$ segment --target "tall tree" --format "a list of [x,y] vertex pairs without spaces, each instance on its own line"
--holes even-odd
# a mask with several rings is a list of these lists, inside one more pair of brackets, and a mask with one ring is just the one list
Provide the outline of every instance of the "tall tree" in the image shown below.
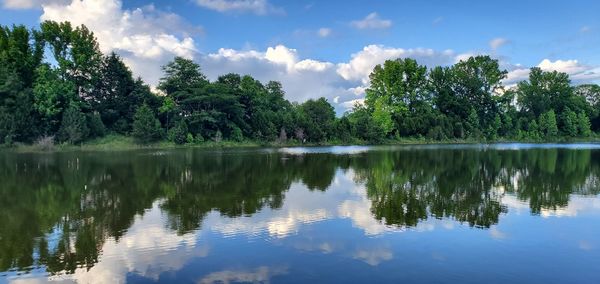
[[499,112],[495,94],[500,93],[503,88],[501,82],[506,76],[507,70],[500,70],[498,61],[488,56],[475,56],[462,61],[452,66],[453,86],[453,90],[463,103],[468,103],[471,109],[474,109],[477,114],[482,130],[488,128],[494,121],[496,116]]
[[424,122],[420,121],[414,121],[406,122],[416,116],[429,111],[431,105],[429,94],[427,90],[427,68],[418,64],[415,59],[405,58],[407,59],[387,60],[382,66],[377,64],[370,76],[370,86],[366,91],[366,103],[373,112],[374,118],[386,132],[390,132],[392,128],[389,122],[394,121],[394,128],[398,131],[403,132],[409,135],[418,132],[423,125],[416,125]]
[[53,21],[46,21],[41,24],[42,35],[45,40],[50,46],[54,56],[60,68],[61,73],[64,79],[68,79],[74,83],[78,96],[85,100],[91,100],[92,92],[99,78],[99,73],[102,61],[102,55],[94,35],[86,26],[81,26],[73,28],[69,22],[58,23]]

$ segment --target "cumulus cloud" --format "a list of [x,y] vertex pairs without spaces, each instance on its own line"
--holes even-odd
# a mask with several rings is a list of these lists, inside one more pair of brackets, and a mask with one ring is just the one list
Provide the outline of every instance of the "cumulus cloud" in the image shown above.
[[431,49],[424,49],[420,48],[414,49],[407,49],[387,47],[380,45],[370,45],[365,47],[359,52],[351,55],[352,59],[347,63],[342,63],[338,64],[337,72],[346,80],[355,81],[360,81],[365,84],[368,83],[368,76],[376,65],[384,62],[389,59],[404,58],[408,57],[416,59],[420,63],[428,66],[445,65],[453,63],[456,59],[456,55],[452,50],[438,51]]
[[357,104],[363,103],[364,92],[369,82],[369,75],[376,64],[382,64],[386,60],[406,57],[415,58],[420,63],[428,66],[445,65],[455,63],[457,55],[452,50],[438,51],[430,49],[410,49],[394,48],[377,45],[369,45],[362,50],[352,55],[350,61],[336,64],[331,62],[309,59],[301,59],[297,50],[282,45],[266,48],[266,51],[248,50],[220,49],[215,53],[210,53],[197,59],[209,77],[214,80],[220,75],[231,72],[243,74],[249,74],[262,81],[275,80],[282,82],[288,99],[301,102],[313,98],[325,97],[335,106],[338,113],[342,113]]
[[168,271],[175,271],[181,269],[193,258],[200,258],[208,256],[211,248],[198,240],[202,238],[201,231],[183,235],[178,235],[164,226],[165,218],[159,207],[161,202],[155,202],[151,208],[145,212],[143,216],[136,216],[132,225],[124,236],[118,240],[109,237],[101,246],[102,257],[91,268],[79,267],[72,274],[48,276],[48,280],[44,278],[30,279],[34,282],[45,283],[57,281],[63,283],[125,283],[128,275],[133,274],[145,277],[157,281],[161,273]]
[[[354,85],[337,74],[335,63],[310,59],[301,59],[296,49],[289,48],[283,45],[266,48],[266,51],[248,50],[220,49],[215,53],[211,53],[201,56],[198,60],[209,79],[214,80],[220,75],[227,73],[249,74],[261,81],[277,80],[282,83],[288,99],[301,102],[313,98],[326,97],[337,109],[338,113],[342,113],[345,109],[342,103],[356,97],[349,89]],[[334,101],[334,97],[338,97],[338,105]]]
[[[560,60],[552,61],[548,59],[544,59],[536,66],[545,71],[555,71],[565,73],[569,75],[571,80],[575,83],[595,82],[600,80],[600,67],[592,66],[580,63],[578,60]],[[518,65],[507,74],[507,78],[504,80],[504,84],[512,84],[527,79],[529,75],[529,68]]]
[[385,19],[381,19],[377,13],[373,12],[366,16],[364,19],[360,20],[352,21],[351,24],[354,27],[358,29],[364,30],[365,29],[386,29],[391,27],[392,25],[392,21],[390,20]]
[[503,81],[503,84],[508,86],[513,85],[519,82],[528,78],[530,70],[529,68],[526,68],[520,65],[517,65],[517,66],[513,68],[508,72],[506,77]]
[[[42,11],[41,20],[69,21],[76,25],[84,24],[92,30],[98,39],[101,50],[105,53],[114,51],[121,55],[136,76],[140,76],[151,85],[155,86],[162,75],[161,67],[175,56],[180,56],[192,59],[199,63],[209,79],[214,80],[220,75],[230,73],[248,74],[263,82],[274,80],[282,82],[288,100],[301,102],[315,98],[324,97],[335,106],[338,115],[364,101],[364,93],[369,84],[369,75],[374,67],[388,59],[405,58],[410,57],[429,67],[452,64],[474,54],[468,53],[458,54],[451,50],[437,50],[421,48],[407,49],[377,45],[369,45],[350,56],[348,60],[337,63],[309,58],[302,58],[297,50],[283,45],[272,46],[262,50],[241,50],[221,48],[215,52],[205,53],[198,52],[194,36],[202,32],[201,28],[190,25],[178,15],[160,10],[151,5],[130,9],[123,9],[122,0],[72,0],[67,3],[61,0],[27,0],[21,3],[22,7],[41,5]],[[551,69],[569,73],[575,82],[599,80],[600,70],[581,64],[575,60],[557,61],[544,60],[539,65],[544,69]],[[392,23],[381,19],[373,12],[362,21],[357,21],[353,24],[359,28],[372,28],[388,26]],[[512,65],[506,81],[514,83],[527,77],[529,70],[523,66]],[[331,35],[331,29],[325,27],[311,32],[314,35],[323,37]],[[268,1],[242,1],[247,6],[269,6]],[[496,40],[489,44],[496,49],[507,41]],[[10,2],[15,0],[4,0],[5,5]],[[230,4],[236,1],[224,1]]]
[[318,33],[318,36],[323,38],[327,37],[331,35],[332,31],[330,28],[320,28],[317,33]]
[[40,20],[69,21],[75,25],[85,25],[93,31],[98,40],[101,51],[105,53],[114,51],[120,54],[135,74],[141,76],[150,84],[156,84],[160,76],[160,66],[171,60],[174,56],[181,56],[187,58],[194,58],[198,52],[192,35],[201,32],[201,28],[189,25],[178,15],[161,11],[150,5],[130,10],[123,9],[121,0],[74,0],[67,4],[52,2],[42,4],[43,13]]
[[494,52],[499,48],[509,43],[509,40],[505,38],[493,38],[489,43],[489,45],[492,51]]
[[282,8],[272,6],[267,0],[196,0],[197,5],[202,7],[220,12],[249,12],[254,13],[258,15],[264,15],[273,13],[278,14],[286,13]]

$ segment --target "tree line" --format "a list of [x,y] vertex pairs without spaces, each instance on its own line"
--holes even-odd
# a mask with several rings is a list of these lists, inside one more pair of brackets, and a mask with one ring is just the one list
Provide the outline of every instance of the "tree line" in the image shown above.
[[116,53],[102,54],[92,32],[84,26],[73,27],[70,23],[46,21],[37,29],[28,29],[24,26],[0,27],[0,144],[32,143],[44,138],[63,143],[76,144],[110,134],[133,136],[139,143],[148,143],[165,139],[178,144],[227,140],[236,141],[336,143],[378,142],[406,137],[426,138],[433,140],[458,139],[489,140],[503,139],[520,140],[553,140],[576,137],[588,137],[600,129],[600,87],[596,85],[572,86],[568,74],[532,68],[528,79],[510,88],[502,86],[508,72],[500,69],[498,61],[486,56],[475,56],[448,67],[436,67],[429,69],[410,58],[389,60],[373,69],[364,104],[359,104],[341,117],[336,117],[333,106],[324,98],[299,103],[286,100],[282,84],[273,80],[264,84],[248,75],[226,74],[213,81],[208,80],[197,63],[179,56],[162,68],[164,73],[155,92],[139,78],[135,78],[123,60]]

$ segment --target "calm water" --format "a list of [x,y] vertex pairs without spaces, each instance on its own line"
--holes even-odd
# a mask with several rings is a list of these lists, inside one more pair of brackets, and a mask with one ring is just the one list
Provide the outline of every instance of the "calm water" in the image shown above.
[[0,153],[0,282],[18,283],[55,281],[94,283],[226,283],[249,282],[298,283],[600,283],[600,145],[540,145],[502,144],[471,146],[340,147],[212,151],[191,150],[139,151],[108,153],[79,152],[52,154]]

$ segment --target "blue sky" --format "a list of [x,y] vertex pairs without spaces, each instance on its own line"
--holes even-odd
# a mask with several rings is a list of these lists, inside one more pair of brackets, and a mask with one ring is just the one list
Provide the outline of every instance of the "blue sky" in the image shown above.
[[159,67],[177,55],[191,58],[199,62],[211,80],[226,72],[249,74],[263,81],[272,79],[282,81],[289,99],[301,101],[325,95],[340,112],[362,99],[364,88],[368,86],[368,74],[374,65],[398,57],[412,57],[427,65],[448,65],[473,54],[489,54],[498,59],[503,67],[510,71],[506,86],[526,78],[528,68],[534,66],[570,73],[574,83],[597,82],[600,78],[600,1],[470,1],[464,0],[394,1],[238,0],[181,0],[177,1],[107,0],[1,0],[0,24],[9,25],[14,23],[35,26],[42,20],[70,21],[76,24],[85,24],[97,34],[102,51],[114,51],[120,54],[136,74],[141,76],[151,84],[156,84],[161,75]]

